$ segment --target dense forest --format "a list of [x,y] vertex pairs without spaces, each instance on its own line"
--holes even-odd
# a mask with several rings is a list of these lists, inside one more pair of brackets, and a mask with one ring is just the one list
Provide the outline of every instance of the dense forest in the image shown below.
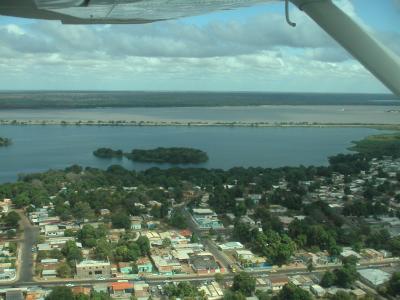
[[308,93],[279,93],[245,92],[130,92],[109,92],[103,91],[99,92],[89,91],[50,91],[24,92],[0,92],[0,109],[21,108],[32,108],[36,109],[47,108],[86,108],[109,107],[163,107],[226,106],[271,105],[363,105],[367,104],[372,105],[395,105],[390,100],[395,100],[400,98],[390,94],[330,94]]
[[0,137],[0,147],[3,147],[11,145],[12,141],[11,139],[3,137]]
[[167,148],[163,147],[159,147],[154,149],[134,149],[129,153],[125,153],[121,150],[115,150],[108,148],[100,148],[94,151],[93,155],[100,158],[120,158],[124,156],[129,159],[134,161],[141,162],[165,163],[176,164],[195,164],[202,163],[208,161],[208,157],[207,153],[201,150],[192,148],[178,147],[173,147]]
[[93,152],[93,155],[100,158],[121,158],[123,155],[123,151],[121,150],[115,150],[108,148],[99,148]]
[[208,155],[204,151],[197,149],[181,147],[173,147],[169,148],[159,147],[158,148],[145,150],[143,149],[135,149],[131,151],[131,153],[126,154],[126,157],[134,161],[143,162],[165,163],[178,164],[193,164],[202,163],[208,161]]
[[350,149],[371,157],[387,156],[391,156],[395,158],[400,157],[400,136],[399,132],[394,134],[388,134],[376,135],[370,136],[360,141],[353,142],[355,145]]

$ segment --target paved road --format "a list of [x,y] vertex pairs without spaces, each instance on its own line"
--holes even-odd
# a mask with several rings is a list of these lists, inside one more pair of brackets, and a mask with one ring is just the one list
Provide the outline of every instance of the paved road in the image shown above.
[[[63,286],[68,283],[71,283],[75,285],[91,285],[97,283],[106,283],[115,282],[122,279],[120,278],[110,278],[112,279],[100,280],[95,280],[91,279],[85,280],[76,280],[78,279],[70,280],[53,280],[37,282],[31,281],[29,282],[9,284],[3,284],[3,288],[11,288],[16,287],[23,288],[35,286],[49,287],[56,286]],[[183,281],[200,282],[214,280],[214,274],[208,274],[203,276],[192,275],[188,275],[162,276],[154,276],[148,277],[144,279],[148,284],[152,286],[160,284],[165,284],[165,282],[178,282]],[[263,273],[258,273],[253,276],[259,276],[271,278],[283,276],[290,276],[303,274],[304,275],[322,275],[326,269],[322,269],[316,270],[311,273],[304,269],[305,270],[287,271],[283,270],[279,270],[273,273],[266,271]],[[229,273],[224,275],[224,280],[232,280],[235,274]],[[363,269],[369,266],[358,266],[357,269]]]
[[33,282],[33,265],[32,248],[36,241],[39,232],[39,228],[34,226],[30,223],[28,219],[21,211],[18,212],[21,217],[21,221],[20,223],[24,232],[22,241],[20,243],[21,249],[20,254],[21,256],[19,260],[20,264],[17,273],[19,277],[16,284],[22,284],[26,282]]

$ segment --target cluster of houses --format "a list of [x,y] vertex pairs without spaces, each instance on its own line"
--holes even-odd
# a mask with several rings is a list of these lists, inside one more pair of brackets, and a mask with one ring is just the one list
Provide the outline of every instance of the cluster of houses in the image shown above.
[[[17,243],[12,241],[5,241],[1,240],[0,243],[0,282],[4,280],[9,281],[7,280],[12,280],[16,278],[16,274],[17,250]],[[12,204],[13,204],[11,199],[3,199],[0,203],[0,215],[1,217],[5,214],[9,213],[12,208]],[[3,235],[10,229],[6,228],[0,228],[0,234]]]
[[0,242],[0,282],[3,280],[8,280],[6,281],[12,280],[16,278],[16,272],[17,248],[17,244],[14,242],[10,242],[6,241],[8,242]]
[[[120,281],[109,283],[99,283],[91,285],[89,284],[73,286],[75,285],[68,285],[74,295],[81,295],[81,294],[89,296],[94,292],[109,295],[112,299],[125,300],[130,300],[134,296],[139,300],[147,300],[151,295],[150,285],[143,281],[127,282],[129,281]],[[8,288],[0,289],[0,299],[21,300],[43,300],[51,293],[51,288],[45,288],[37,286],[31,286],[33,287],[17,288]]]
[[196,242],[191,242],[192,232],[188,230],[170,230],[165,232],[149,231],[145,231],[140,234],[144,234],[149,239],[151,247],[151,253],[150,257],[156,271],[161,275],[168,276],[176,274],[189,274],[193,273],[200,274],[208,274],[224,272],[224,268],[222,266],[214,257],[211,253],[206,250],[203,244]]
[[[137,232],[137,236],[146,236],[150,243],[151,251],[149,256],[141,257],[135,262],[138,273],[133,272],[132,262],[124,262],[114,263],[110,261],[97,261],[89,258],[89,251],[83,248],[82,244],[73,237],[64,235],[67,229],[78,230],[84,225],[74,222],[64,222],[52,214],[53,207],[50,205],[35,209],[28,214],[29,220],[40,228],[41,240],[33,250],[38,255],[42,251],[61,250],[67,241],[74,241],[77,247],[81,249],[85,257],[83,261],[76,263],[76,272],[74,277],[78,279],[91,279],[124,278],[136,279],[153,275],[170,276],[176,274],[211,274],[225,271],[222,265],[216,260],[212,254],[206,250],[203,244],[191,242],[192,232],[188,230],[165,230],[157,229],[159,223],[155,221],[145,223],[142,217],[131,217],[131,229]],[[41,272],[41,277],[45,279],[55,279],[58,275],[57,270],[62,262],[55,258],[44,258],[37,262],[36,268]],[[107,236],[108,241],[117,242],[126,229],[110,229]],[[101,223],[86,223],[96,227]],[[103,210],[103,214],[108,212]],[[147,224],[144,228],[143,224]]]

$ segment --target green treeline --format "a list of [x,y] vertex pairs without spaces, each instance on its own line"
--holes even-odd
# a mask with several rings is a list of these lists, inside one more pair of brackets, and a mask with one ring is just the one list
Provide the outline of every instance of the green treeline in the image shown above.
[[351,104],[356,105],[374,104],[385,105],[392,104],[384,100],[391,100],[400,99],[390,94],[349,94],[293,93],[237,92],[163,92],[117,91],[108,92],[104,91],[99,92],[91,91],[35,91],[22,92],[0,92],[0,109],[16,109],[27,108],[34,109],[53,108],[57,109],[64,108],[88,108],[111,107],[206,107],[276,105],[347,105]]
[[207,153],[201,150],[192,148],[178,147],[165,148],[163,147],[159,147],[154,149],[134,149],[129,153],[125,153],[121,150],[115,150],[108,148],[100,148],[94,151],[93,154],[98,157],[103,158],[109,158],[120,157],[124,156],[129,159],[134,161],[141,162],[165,163],[176,164],[191,164],[202,163],[208,161],[208,157]]
[[11,145],[12,141],[11,139],[3,137],[0,137],[0,147],[7,146]]
[[367,137],[363,140],[354,142],[354,146],[349,149],[353,150],[370,157],[392,156],[396,158],[400,157],[400,136],[399,132],[394,134],[389,134],[375,135]]
[[123,155],[123,151],[121,150],[115,150],[108,148],[99,148],[93,152],[93,155],[100,158],[107,158],[122,157]]
[[140,149],[134,149],[131,153],[126,155],[126,157],[134,161],[143,162],[168,163],[177,164],[198,163],[202,163],[208,161],[208,155],[203,151],[198,149],[179,147],[163,148],[165,147],[159,147],[155,149],[146,150]]

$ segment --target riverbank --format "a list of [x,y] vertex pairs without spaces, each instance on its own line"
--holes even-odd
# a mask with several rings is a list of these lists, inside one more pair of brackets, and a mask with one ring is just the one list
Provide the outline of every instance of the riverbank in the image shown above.
[[314,127],[318,128],[329,127],[357,127],[387,130],[400,130],[400,124],[389,124],[367,123],[340,123],[302,122],[246,122],[240,121],[234,122],[212,121],[192,121],[188,122],[184,121],[145,121],[103,120],[94,121],[92,120],[72,120],[68,121],[62,120],[0,120],[0,125],[16,125],[20,126],[37,125],[44,126],[49,125],[72,126],[151,126],[184,126],[188,127],[195,126],[218,127],[297,127]]

